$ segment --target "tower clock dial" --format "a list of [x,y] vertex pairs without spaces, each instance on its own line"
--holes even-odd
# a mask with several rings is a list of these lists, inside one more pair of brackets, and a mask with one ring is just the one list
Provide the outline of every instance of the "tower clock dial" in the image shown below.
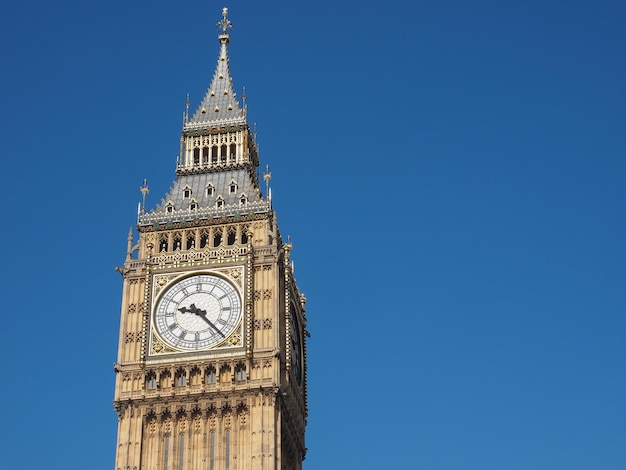
[[237,328],[241,320],[241,300],[238,291],[230,282],[219,276],[211,274],[195,274],[177,281],[163,292],[159,298],[156,305],[153,318],[155,327],[158,334],[164,341],[179,350],[192,351],[207,349],[216,345],[226,338]]

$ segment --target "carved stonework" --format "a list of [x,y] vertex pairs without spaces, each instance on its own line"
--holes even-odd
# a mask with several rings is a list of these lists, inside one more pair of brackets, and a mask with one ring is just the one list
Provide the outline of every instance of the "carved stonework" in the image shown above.
[[[143,198],[137,223],[139,241],[133,241],[133,230],[124,242],[123,286],[118,357],[115,361],[115,407],[119,417],[115,465],[117,470],[140,470],[184,467],[185,470],[232,469],[258,470],[271,467],[277,470],[302,470],[306,416],[306,320],[304,302],[293,277],[290,258],[291,240],[284,244],[270,199],[270,170],[260,171],[254,131],[248,124],[244,106],[237,100],[230,75],[227,48],[230,34],[223,28],[215,77],[197,111],[185,114],[176,167],[176,180],[160,202],[147,198],[147,182],[141,188]],[[290,369],[292,332],[299,330],[302,340],[301,382]],[[297,322],[292,320],[290,307],[295,299]]]
[[172,348],[168,345],[163,342],[152,332],[150,341],[151,347],[151,355],[166,354],[177,352],[176,350]]

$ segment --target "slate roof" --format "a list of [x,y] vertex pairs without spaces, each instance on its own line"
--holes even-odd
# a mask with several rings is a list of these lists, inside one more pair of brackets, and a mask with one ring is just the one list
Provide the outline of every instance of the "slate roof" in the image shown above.
[[[219,170],[206,171],[190,174],[180,174],[170,190],[153,211],[139,215],[139,225],[147,225],[207,218],[265,212],[271,210],[270,202],[263,199],[255,176],[250,168],[238,166]],[[224,31],[219,36],[221,47],[216,69],[210,86],[202,102],[193,117],[184,125],[183,132],[228,124],[247,124],[245,115],[236,98],[233,88],[230,74],[227,47],[229,36],[226,32],[226,26],[230,24],[224,15]],[[236,190],[231,193],[230,186],[233,181],[236,185]],[[215,189],[210,194],[206,189],[210,186]],[[224,202],[218,207],[217,202],[219,197]],[[185,189],[191,192],[185,197]],[[241,200],[245,195],[245,203]],[[197,205],[192,209],[191,204]]]
[[[155,210],[142,214],[139,218],[140,225],[219,217],[223,215],[242,215],[252,213],[262,213],[270,211],[270,203],[262,198],[260,191],[254,185],[247,169],[233,169],[220,172],[188,175],[184,175],[175,180],[173,186]],[[234,192],[229,191],[232,181],[237,185]],[[223,205],[218,208],[217,203],[218,197],[223,201]],[[185,197],[185,189],[191,190],[189,196]],[[214,187],[211,195],[206,189],[210,187]],[[196,208],[192,210],[190,204],[196,203]],[[245,195],[245,202],[240,201]],[[172,207],[168,211],[168,206]]]
[[[259,191],[252,184],[248,171],[244,169],[233,169],[220,172],[205,174],[182,175],[178,178],[162,202],[157,206],[156,211],[164,211],[168,203],[173,204],[174,209],[187,209],[192,200],[201,208],[214,207],[219,196],[227,206],[233,204],[239,205],[240,199],[244,195],[250,202],[262,200]],[[238,189],[231,193],[230,186],[233,181]],[[187,187],[191,192],[190,196],[185,199],[184,192]],[[212,195],[208,195],[207,188],[210,186],[214,188]]]
[[232,79],[230,73],[227,46],[230,38],[226,33],[219,36],[221,45],[216,68],[211,84],[206,93],[203,100],[194,114],[185,127],[195,128],[201,125],[209,125],[213,122],[219,122],[228,121],[234,123],[245,123],[245,115],[237,99],[233,87]]

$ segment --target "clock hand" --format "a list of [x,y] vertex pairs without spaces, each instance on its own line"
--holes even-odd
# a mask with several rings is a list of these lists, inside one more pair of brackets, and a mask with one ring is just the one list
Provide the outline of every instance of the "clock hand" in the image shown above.
[[225,339],[225,336],[214,323],[209,320],[206,316],[206,310],[199,309],[195,304],[191,304],[189,308],[185,307],[177,309],[182,313],[192,313],[199,316],[213,329]]
[[195,304],[191,304],[189,308],[185,307],[180,308],[177,310],[183,313],[192,313],[198,315],[205,315],[207,311],[203,310],[202,310],[195,306]]
[[218,329],[214,323],[209,320],[206,316],[206,312],[205,311],[201,311],[201,313],[198,313],[199,315],[207,324],[224,338],[225,338],[225,335]]

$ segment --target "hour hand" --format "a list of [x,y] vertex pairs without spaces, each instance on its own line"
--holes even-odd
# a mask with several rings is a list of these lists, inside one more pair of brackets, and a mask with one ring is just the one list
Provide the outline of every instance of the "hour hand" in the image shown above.
[[203,310],[202,310],[195,306],[195,304],[191,304],[189,308],[185,307],[180,308],[177,310],[183,313],[192,313],[198,315],[205,315],[207,311]]

